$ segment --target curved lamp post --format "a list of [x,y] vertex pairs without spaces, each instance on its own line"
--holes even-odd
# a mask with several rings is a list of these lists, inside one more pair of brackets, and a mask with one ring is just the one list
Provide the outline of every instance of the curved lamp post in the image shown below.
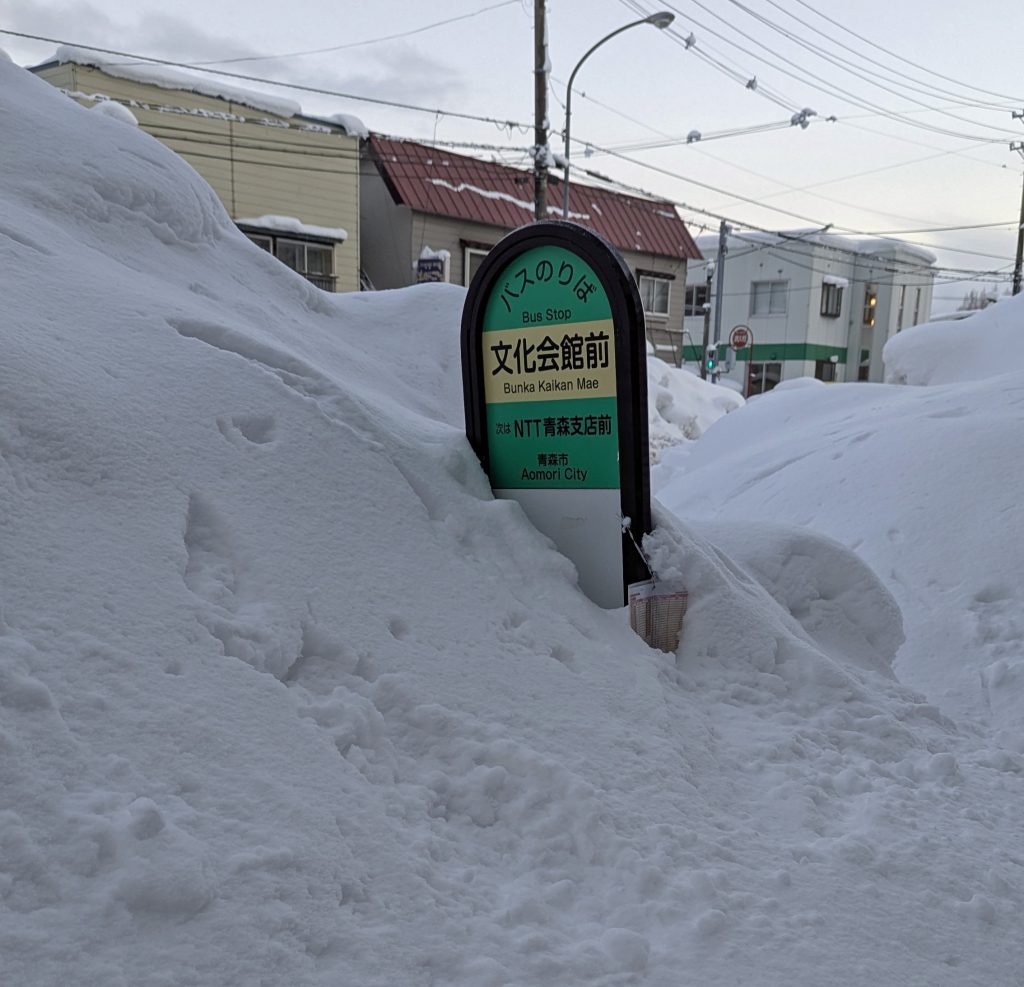
[[569,215],[570,155],[570,130],[572,86],[577,73],[583,64],[595,50],[614,37],[631,28],[646,24],[650,24],[661,30],[666,28],[674,21],[674,15],[666,11],[660,11],[642,19],[627,24],[606,35],[591,47],[578,62],[570,75],[567,87],[565,123],[565,174],[563,192],[563,218],[567,220]]

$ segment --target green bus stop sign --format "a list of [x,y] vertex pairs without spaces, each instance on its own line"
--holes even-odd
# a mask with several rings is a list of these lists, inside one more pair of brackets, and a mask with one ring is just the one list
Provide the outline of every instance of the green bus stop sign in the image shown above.
[[462,342],[467,435],[488,473],[496,495],[518,500],[529,517],[577,565],[582,589],[601,606],[623,606],[629,584],[649,578],[646,567],[633,542],[650,530],[646,389],[646,355],[642,310],[635,282],[618,253],[594,233],[569,222],[534,223],[507,236],[487,256],[471,286],[463,313]]

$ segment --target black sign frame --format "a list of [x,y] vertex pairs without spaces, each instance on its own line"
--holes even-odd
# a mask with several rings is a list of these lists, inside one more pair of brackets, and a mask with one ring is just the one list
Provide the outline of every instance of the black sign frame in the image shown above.
[[485,256],[469,289],[462,315],[461,342],[466,434],[486,473],[491,477],[483,373],[482,326],[486,307],[501,272],[522,253],[537,247],[558,246],[578,255],[597,275],[610,302],[614,332],[617,422],[621,513],[631,524],[622,534],[623,584],[622,605],[626,604],[630,585],[651,579],[651,573],[638,547],[643,536],[651,532],[650,479],[645,317],[636,281],[618,250],[592,230],[567,221],[553,220],[528,224],[507,235]]

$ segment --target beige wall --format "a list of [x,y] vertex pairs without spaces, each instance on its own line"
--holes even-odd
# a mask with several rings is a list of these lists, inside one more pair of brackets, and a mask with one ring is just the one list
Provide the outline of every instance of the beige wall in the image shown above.
[[288,118],[235,102],[182,90],[172,90],[115,77],[93,68],[66,63],[40,69],[37,74],[55,86],[84,95],[80,100],[85,107],[96,105],[89,97],[97,93],[127,105],[139,121],[140,127],[185,158],[212,187],[233,219],[252,218],[269,214],[295,217],[305,224],[346,229],[349,238],[335,247],[335,273],[339,292],[359,289],[359,138],[296,118]]

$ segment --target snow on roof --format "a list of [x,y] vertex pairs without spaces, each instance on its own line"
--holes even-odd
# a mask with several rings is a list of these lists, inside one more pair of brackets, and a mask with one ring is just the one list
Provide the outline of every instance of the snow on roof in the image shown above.
[[138,120],[132,111],[128,108],[112,100],[104,100],[96,103],[92,110],[101,115],[108,116],[134,126],[138,127]]
[[350,114],[342,113],[337,113],[317,118],[342,127],[351,135],[361,138],[369,138],[369,131],[364,122],[358,117]]
[[[532,219],[534,208],[532,197],[533,174],[495,161],[474,158],[414,142],[372,134],[369,142],[374,158],[395,201],[416,211],[513,230]],[[619,248],[676,259],[699,259],[699,253],[686,227],[670,203],[622,193],[573,181],[569,189],[570,217],[593,230]],[[563,186],[551,175],[548,214],[561,217],[560,203]]]
[[238,103],[283,117],[302,115],[301,105],[293,100],[241,88],[166,66],[142,62],[126,62],[123,57],[112,58],[93,51],[62,45],[57,48],[55,59],[61,63],[70,63],[98,69],[109,75],[167,89],[181,90]]
[[[861,237],[830,233],[816,228],[809,228],[774,232],[754,230],[735,230],[728,236],[728,245],[732,250],[753,244],[795,246],[801,243],[829,246],[861,255],[901,255],[908,256],[932,266],[938,258],[932,251],[920,245],[889,238],[865,236]],[[717,248],[719,233],[700,234],[695,240],[703,251],[713,252]]]
[[[455,185],[443,179],[434,178],[430,180],[432,184],[440,186],[456,193],[468,192],[494,200],[508,202],[530,212],[532,214],[534,210],[534,203],[529,200],[521,199],[503,192],[485,189],[478,186],[463,182]],[[560,206],[548,205],[548,213],[560,217],[564,214]],[[587,214],[570,211],[569,215],[571,219],[585,220],[590,219]]]
[[295,217],[276,215],[265,215],[254,218],[240,218],[236,220],[236,224],[277,232],[329,239],[341,242],[347,240],[348,232],[342,228],[331,228],[308,224]]
[[909,255],[930,265],[936,264],[937,256],[930,250],[917,244],[879,237],[861,237],[857,238],[846,238],[845,242],[859,253],[870,255],[889,255],[902,254]]
[[849,286],[849,279],[829,274],[825,274],[822,279],[824,284],[836,286],[841,288],[845,288]]

